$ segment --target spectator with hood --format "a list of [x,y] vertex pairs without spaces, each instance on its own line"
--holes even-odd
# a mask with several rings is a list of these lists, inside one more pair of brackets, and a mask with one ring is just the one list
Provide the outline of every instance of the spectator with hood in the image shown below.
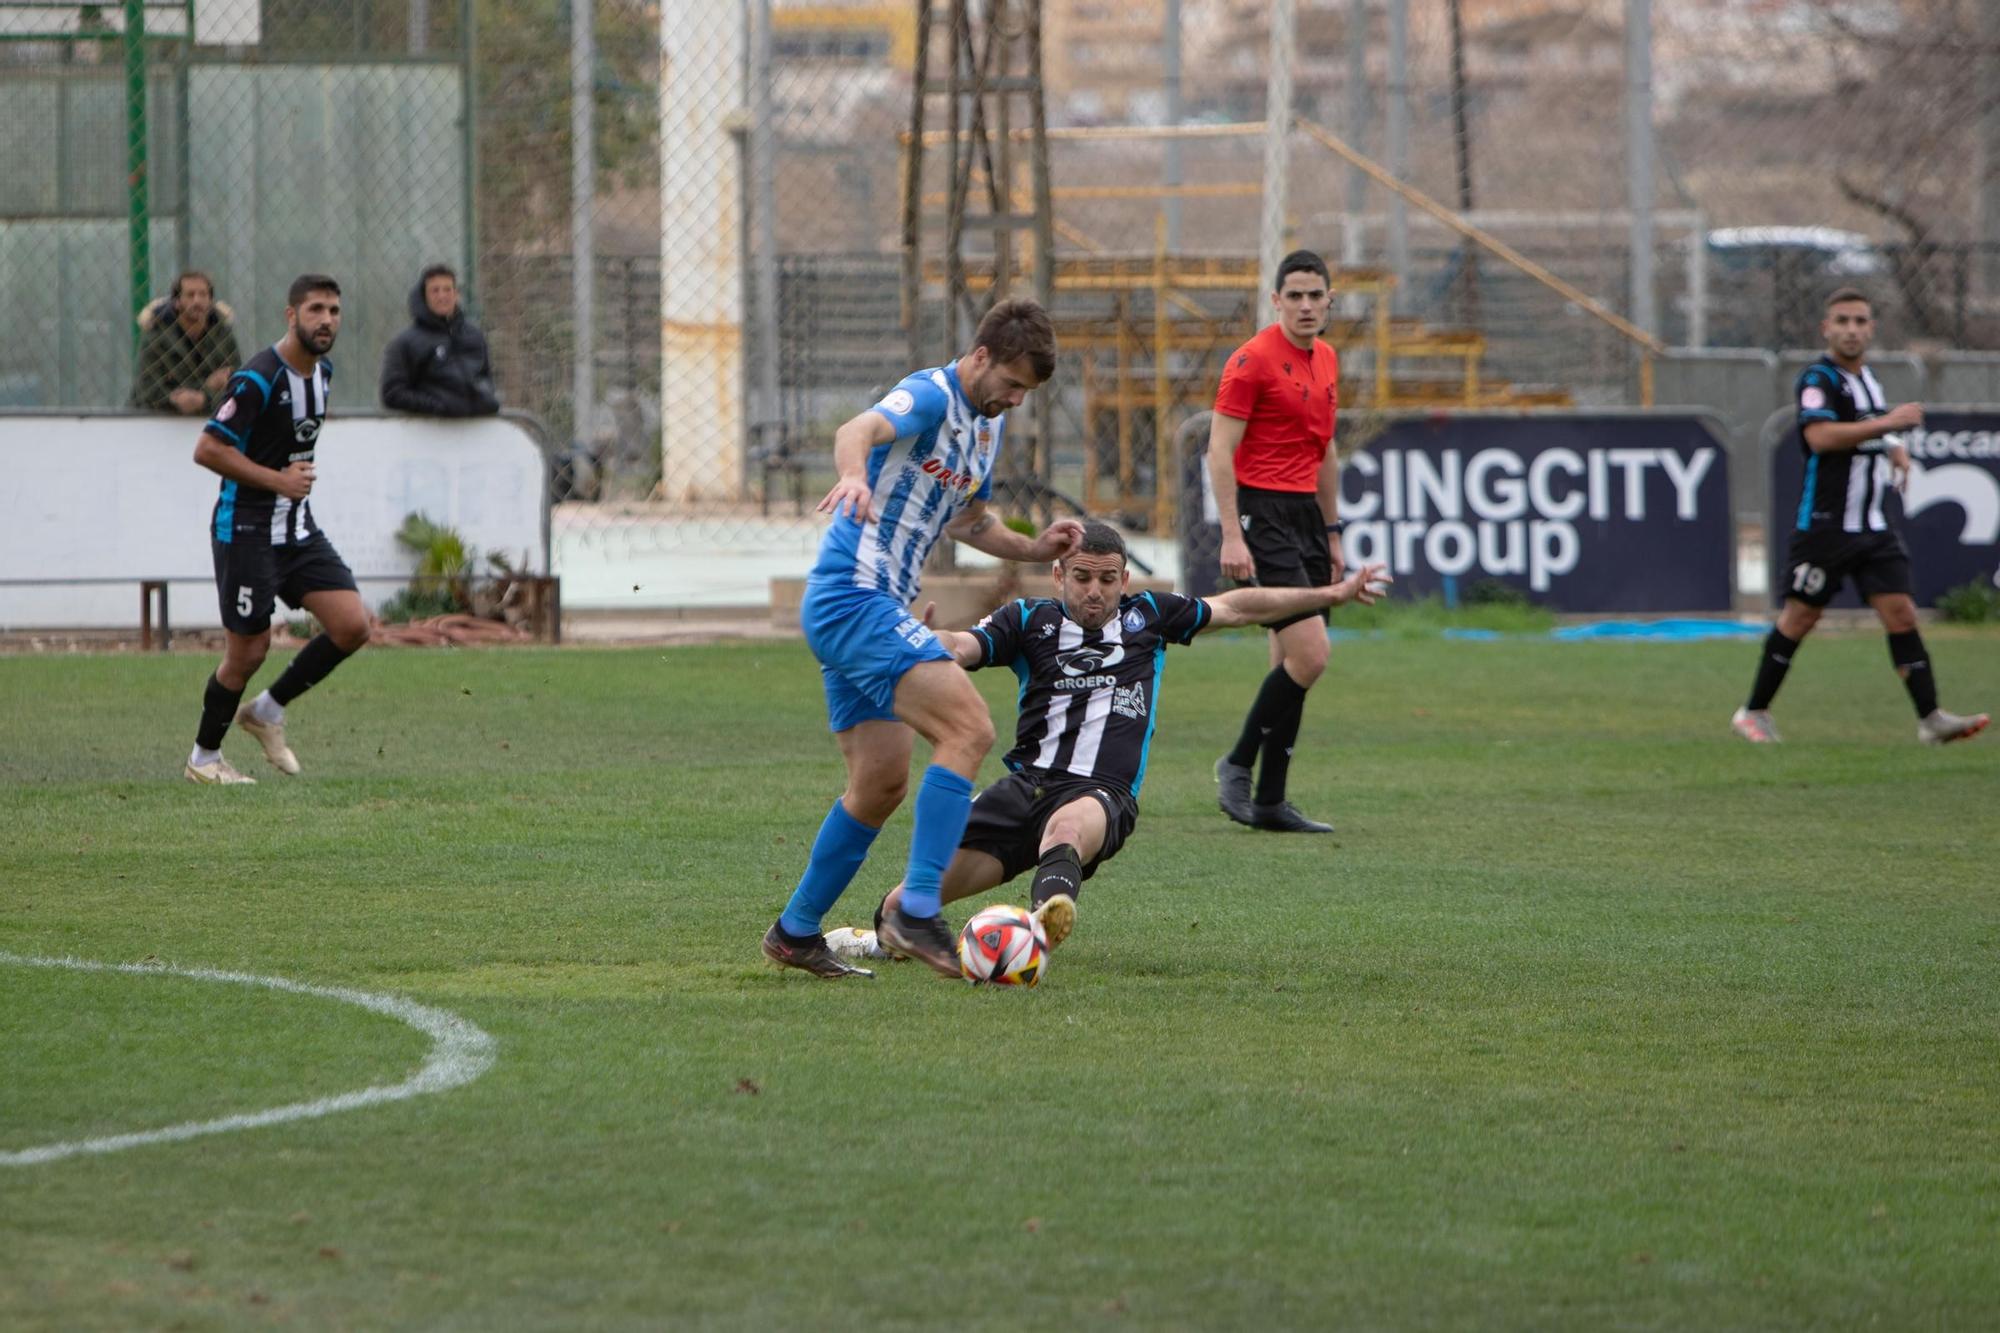
[[465,315],[460,305],[455,272],[448,266],[438,263],[425,269],[408,299],[413,324],[398,335],[385,349],[380,385],[381,403],[390,409],[428,416],[465,417],[498,413],[500,405],[494,387],[487,338]]

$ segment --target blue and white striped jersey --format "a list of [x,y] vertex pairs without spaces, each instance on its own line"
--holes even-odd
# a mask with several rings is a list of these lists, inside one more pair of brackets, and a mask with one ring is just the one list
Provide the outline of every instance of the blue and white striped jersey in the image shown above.
[[973,499],[990,500],[991,477],[1000,446],[1005,417],[981,417],[965,397],[953,364],[911,373],[873,407],[896,430],[896,438],[871,450],[866,471],[877,517],[837,514],[821,545],[810,579],[845,582],[879,592],[907,606],[919,593],[922,564],[954,517]]

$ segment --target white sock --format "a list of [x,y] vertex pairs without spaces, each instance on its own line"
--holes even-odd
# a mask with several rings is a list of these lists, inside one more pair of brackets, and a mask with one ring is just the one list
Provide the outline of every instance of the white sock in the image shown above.
[[276,725],[284,722],[285,708],[273,699],[268,690],[264,690],[251,704],[251,712],[258,721],[267,725]]
[[198,767],[216,762],[222,757],[219,749],[205,749],[197,744],[193,749],[189,760],[190,764]]

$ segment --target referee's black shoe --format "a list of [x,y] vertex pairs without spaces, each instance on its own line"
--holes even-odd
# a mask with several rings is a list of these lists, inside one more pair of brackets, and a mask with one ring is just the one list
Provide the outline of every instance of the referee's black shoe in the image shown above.
[[1334,830],[1331,824],[1313,820],[1305,816],[1288,800],[1270,804],[1254,804],[1250,805],[1252,827],[1270,831],[1331,834]]
[[1250,768],[1234,764],[1225,756],[1217,761],[1214,769],[1218,787],[1218,805],[1223,812],[1236,822],[1248,825],[1256,824],[1252,812],[1252,773]]

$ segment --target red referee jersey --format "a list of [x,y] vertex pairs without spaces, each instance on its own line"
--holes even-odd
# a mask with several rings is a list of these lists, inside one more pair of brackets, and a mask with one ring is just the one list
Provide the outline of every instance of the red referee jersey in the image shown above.
[[1218,386],[1214,411],[1248,423],[1233,459],[1237,483],[1269,490],[1311,493],[1317,490],[1320,467],[1334,432],[1338,398],[1338,358],[1333,348],[1316,338],[1310,349],[1298,349],[1275,321],[1231,354]]

